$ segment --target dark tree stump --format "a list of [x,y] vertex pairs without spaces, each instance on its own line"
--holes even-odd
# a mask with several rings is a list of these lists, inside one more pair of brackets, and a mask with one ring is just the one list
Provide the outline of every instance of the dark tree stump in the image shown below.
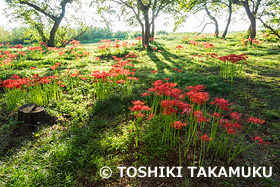
[[24,123],[29,124],[34,124],[39,122],[42,123],[48,123],[52,121],[53,119],[53,117],[52,117],[46,112],[44,108],[36,105],[36,104],[31,103],[29,104],[28,104],[21,106],[18,112],[18,121],[24,121]]

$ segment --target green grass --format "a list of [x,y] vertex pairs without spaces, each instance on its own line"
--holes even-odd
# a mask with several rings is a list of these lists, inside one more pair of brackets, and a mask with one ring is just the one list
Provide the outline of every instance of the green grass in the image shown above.
[[[237,37],[232,35],[228,42],[222,43],[220,39],[208,38],[215,46],[211,53],[222,55],[247,53],[249,58],[242,75],[234,77],[233,84],[219,76],[219,65],[208,59],[191,58],[195,55],[209,53],[202,47],[191,47],[183,42],[181,36],[172,35],[165,38],[157,40],[154,46],[163,52],[147,51],[136,51],[140,63],[136,65],[137,71],[135,76],[140,78],[133,90],[133,94],[129,96],[123,96],[116,92],[107,99],[96,101],[91,94],[92,85],[88,82],[65,93],[62,100],[52,101],[45,107],[50,115],[58,117],[56,124],[39,126],[37,130],[18,136],[16,131],[23,124],[16,121],[16,111],[8,112],[5,108],[5,98],[1,89],[0,120],[0,186],[109,186],[129,185],[134,186],[142,183],[157,186],[163,183],[168,186],[176,185],[189,186],[203,185],[228,186],[276,186],[280,179],[279,159],[280,125],[280,49],[276,44],[264,43],[259,47],[243,47]],[[140,147],[134,147],[133,118],[128,109],[132,100],[141,99],[141,94],[151,87],[151,83],[158,79],[168,78],[172,81],[177,80],[178,86],[184,89],[190,85],[204,84],[212,97],[224,97],[235,104],[235,110],[251,116],[255,116],[266,120],[265,124],[261,126],[254,132],[270,142],[270,146],[257,146],[241,154],[233,164],[241,166],[256,166],[273,166],[274,175],[271,179],[253,178],[244,179],[234,178],[224,178],[212,180],[191,178],[171,179],[150,178],[145,180],[132,178],[119,179],[118,166],[169,166],[178,165],[178,152],[177,148],[171,150],[161,144],[161,129],[156,118],[153,123],[144,123],[140,132]],[[30,76],[34,73],[38,73],[42,76],[53,74],[49,67],[53,64],[58,62],[62,63],[58,70],[59,75],[68,69],[79,70],[81,75],[90,75],[93,70],[108,71],[115,62],[109,58],[105,58],[98,62],[93,59],[98,56],[96,44],[88,44],[84,47],[92,54],[88,57],[78,60],[59,60],[56,53],[43,56],[42,60],[26,60],[18,62],[15,68],[4,73],[0,71],[0,79],[4,80],[15,74],[23,76]],[[110,179],[102,179],[99,174],[99,169],[106,165],[114,171]],[[211,158],[206,158],[205,165],[225,164],[223,158],[211,162]],[[185,47],[179,55],[176,51],[177,44]],[[184,71],[179,75],[174,73],[173,67]],[[186,158],[183,163],[186,168],[190,163]],[[158,74],[152,74],[151,70],[157,70]],[[32,65],[38,68],[35,70],[31,70]],[[248,137],[247,141],[251,141]]]

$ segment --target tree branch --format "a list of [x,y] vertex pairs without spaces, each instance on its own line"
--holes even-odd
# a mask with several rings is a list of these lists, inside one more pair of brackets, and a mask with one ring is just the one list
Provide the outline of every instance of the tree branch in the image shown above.
[[261,18],[258,18],[266,28],[270,29],[272,32],[280,38],[280,36],[278,32],[268,25],[266,24],[265,23]]
[[54,21],[58,18],[57,17],[53,15],[50,14],[38,6],[34,4],[30,3],[26,1],[20,1],[20,4],[24,4],[29,6],[40,12],[50,18]]

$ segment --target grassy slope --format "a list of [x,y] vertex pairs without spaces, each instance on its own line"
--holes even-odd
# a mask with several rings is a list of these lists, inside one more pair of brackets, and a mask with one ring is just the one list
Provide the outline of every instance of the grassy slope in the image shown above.
[[[49,113],[59,117],[57,124],[50,126],[42,126],[35,132],[17,137],[13,137],[13,130],[20,125],[13,119],[15,115],[6,112],[1,104],[1,120],[3,124],[0,132],[1,160],[0,173],[1,185],[14,186],[67,186],[78,185],[82,186],[127,185],[141,184],[145,186],[157,186],[162,184],[169,186],[190,184],[194,186],[208,185],[223,186],[247,185],[252,186],[275,186],[279,180],[280,170],[279,166],[280,84],[280,49],[274,44],[267,43],[257,48],[246,48],[238,45],[234,39],[224,43],[219,40],[211,39],[215,47],[211,52],[215,52],[221,55],[247,53],[249,57],[248,64],[245,69],[246,73],[242,76],[236,77],[234,83],[230,83],[219,77],[219,67],[204,59],[191,60],[192,55],[206,53],[206,50],[201,47],[192,48],[187,46],[180,54],[176,53],[176,45],[186,45],[179,40],[158,40],[155,44],[163,53],[142,51],[137,52],[144,63],[137,65],[139,70],[136,74],[140,79],[134,90],[134,94],[128,98],[117,94],[105,100],[95,103],[89,93],[90,85],[85,84],[65,94],[65,100],[52,102],[46,107]],[[154,80],[169,77],[174,80],[173,68],[183,69],[179,84],[182,89],[189,85],[204,84],[212,97],[224,97],[234,103],[237,111],[265,119],[266,123],[254,132],[272,143],[270,146],[257,146],[242,154],[234,161],[233,165],[246,166],[274,166],[274,176],[270,179],[241,179],[235,178],[209,179],[184,177],[180,179],[161,179],[157,178],[139,179],[124,178],[120,180],[116,167],[121,165],[128,166],[139,165],[157,166],[161,165],[168,166],[178,165],[177,150],[169,150],[159,144],[160,132],[155,123],[151,126],[144,125],[139,148],[135,149],[132,134],[131,116],[128,109],[130,101],[140,98],[140,94],[146,90]],[[78,70],[84,75],[88,75],[94,70],[107,70],[111,68],[112,60],[102,60],[98,62],[94,61],[96,45],[90,44],[85,47],[92,53],[90,57],[77,61],[64,61],[59,71],[65,71],[69,68]],[[20,63],[18,69],[11,71],[8,75],[16,74],[27,76],[32,73],[29,67],[37,66],[36,73],[43,75],[51,73],[48,67],[56,61],[55,56],[50,55],[39,61],[25,61]],[[111,167],[114,172],[110,179],[105,180],[100,177],[98,171],[104,165]],[[223,158],[210,162],[210,158],[206,158],[205,166],[218,164],[223,165]],[[183,166],[188,166],[190,162],[186,158],[183,162]],[[157,70],[159,74],[151,74],[150,70]]]

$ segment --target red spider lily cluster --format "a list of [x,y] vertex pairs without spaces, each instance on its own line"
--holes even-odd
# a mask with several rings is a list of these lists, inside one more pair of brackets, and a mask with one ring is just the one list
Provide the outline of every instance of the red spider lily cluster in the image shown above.
[[209,49],[214,48],[214,45],[208,42],[205,42],[201,44],[203,45],[205,49]]
[[8,41],[6,44],[2,43],[0,43],[0,47],[3,47],[11,45],[10,44]]
[[220,71],[222,75],[224,78],[228,78],[231,77],[231,82],[233,82],[233,78],[235,74],[240,74],[242,73],[243,65],[246,64],[247,64],[246,61],[248,57],[244,52],[243,54],[239,55],[231,54],[226,56],[218,57],[218,59],[225,63],[220,64]]
[[192,45],[196,46],[200,45],[200,42],[197,42],[193,40],[191,40],[187,43],[189,44],[193,44]]
[[55,47],[51,48],[50,46],[48,49],[50,51],[58,52],[58,54],[61,58],[68,59],[77,59],[77,60],[81,59],[90,55],[90,53],[83,49],[83,47],[80,43],[80,41],[74,40],[73,40],[68,43],[72,45],[69,49],[65,50],[64,48],[60,49],[59,49]]
[[22,49],[23,48],[22,44],[20,44],[13,46],[9,46],[9,48],[11,48]]
[[0,51],[0,66],[3,66],[8,65],[9,67],[12,66],[13,61],[15,60],[19,57],[19,53],[20,55],[24,56],[26,55],[22,52],[17,52],[18,54],[12,54],[11,51],[7,50],[5,51]]
[[[249,44],[253,44],[257,46],[261,44],[261,42],[255,38],[254,39],[250,38],[246,39],[241,39],[241,43],[242,43],[244,47],[248,45]],[[254,45],[253,47],[255,47]]]
[[120,43],[121,41],[117,39],[116,39],[113,41],[109,39],[103,39],[105,40],[101,40],[97,43],[99,44],[98,47],[99,51],[101,54],[101,56],[107,54],[107,55],[115,53],[120,54],[122,50],[125,52],[130,45],[133,49],[135,48],[135,44],[134,43],[130,44],[129,45],[127,41],[122,41],[122,43]]
[[219,57],[218,59],[224,62],[228,62],[235,63],[243,61],[246,61],[248,57],[249,56],[245,56],[248,54],[243,53],[240,55],[230,54],[230,55]]
[[[159,119],[162,119],[163,135],[163,143],[173,147],[176,143],[175,134],[179,135],[180,140],[183,137],[180,134],[175,132],[180,130],[185,132],[184,147],[185,156],[191,145],[196,145],[200,139],[202,148],[205,146],[208,141],[208,149],[216,149],[216,155],[224,155],[227,150],[228,152],[228,163],[238,154],[250,147],[242,147],[243,144],[239,143],[235,148],[235,151],[231,144],[235,142],[233,140],[238,141],[236,137],[243,136],[241,142],[253,126],[253,124],[262,124],[266,121],[252,117],[248,119],[244,115],[233,110],[232,103],[223,98],[215,98],[211,101],[209,93],[205,91],[206,87],[202,85],[189,86],[187,92],[181,89],[176,88],[177,84],[161,80],[157,80],[152,85],[152,87],[141,96],[146,97],[146,101],[150,101],[148,105],[144,105],[146,102],[139,101],[133,102],[134,106],[129,108],[132,112],[144,110],[147,111],[154,116],[159,116]],[[203,156],[206,152],[205,148],[200,150],[200,157],[199,162],[202,166],[203,160]],[[260,144],[267,144],[260,138],[254,139]],[[216,110],[213,112],[205,107],[209,106],[211,108]],[[244,129],[247,130],[244,136],[241,134]],[[224,145],[225,141],[230,145]],[[142,118],[142,115],[135,115]],[[231,141],[228,139],[234,139]]]
[[76,46],[80,45],[80,41],[74,40],[73,40],[68,43],[71,45]]
[[33,46],[27,46],[27,49],[30,51],[41,51],[44,49],[40,46],[37,47]]
[[47,84],[55,80],[56,80],[57,76],[51,76],[41,77],[37,74],[33,75],[33,77],[23,78],[21,78],[17,75],[15,74],[9,79],[1,81],[0,79],[0,87],[2,87],[8,89],[21,89],[21,88],[25,89],[28,87],[37,86],[40,84]]

